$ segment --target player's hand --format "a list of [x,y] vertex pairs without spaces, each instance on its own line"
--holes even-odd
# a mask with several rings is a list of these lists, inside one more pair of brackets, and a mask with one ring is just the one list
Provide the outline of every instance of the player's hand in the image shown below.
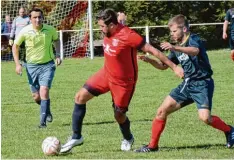
[[11,38],[9,41],[9,45],[12,46],[14,42]]
[[227,39],[227,33],[225,31],[223,34],[223,38],[224,40]]
[[231,54],[231,58],[234,62],[234,52],[232,52]]
[[15,70],[17,74],[21,76],[22,74],[22,66],[20,65],[16,65],[16,69]]
[[149,59],[147,55],[138,55],[137,58],[143,61],[148,63],[150,61],[150,57]]
[[184,69],[183,71],[182,67],[178,66],[176,66],[173,70],[176,75],[177,76],[182,79],[183,77],[184,79]]
[[59,66],[62,62],[63,61],[59,58],[56,58],[56,66]]
[[174,51],[175,49],[175,47],[171,44],[168,42],[164,42],[160,44],[160,46],[163,50],[167,50]]

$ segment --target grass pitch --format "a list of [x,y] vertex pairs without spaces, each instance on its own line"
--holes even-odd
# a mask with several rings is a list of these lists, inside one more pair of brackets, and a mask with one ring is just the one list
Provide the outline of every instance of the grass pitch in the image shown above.
[[[111,97],[109,93],[100,96],[88,102],[86,114],[83,127],[84,144],[73,149],[72,154],[49,157],[43,155],[41,147],[42,141],[49,136],[56,136],[63,144],[71,133],[71,118],[74,102],[74,95],[83,85],[86,79],[99,69],[103,64],[103,58],[96,58],[95,56],[94,60],[86,59],[74,59],[64,60],[63,64],[57,68],[55,77],[50,94],[51,100],[51,106],[54,118],[53,123],[49,124],[47,129],[38,129],[39,117],[39,106],[33,102],[28,85],[25,70],[22,77],[15,74],[15,66],[13,62],[3,62],[1,66],[2,68],[2,91],[1,102],[2,124],[1,153],[3,159],[88,159],[92,158],[99,159],[181,159],[217,159],[234,159],[234,149],[225,149],[225,138],[223,133],[203,124],[198,118],[196,106],[194,104],[186,107],[170,116],[165,129],[160,140],[160,152],[150,153],[144,153],[124,152],[120,151],[121,136],[119,128],[113,117]],[[139,148],[144,144],[148,143],[150,139],[152,121],[158,107],[168,93],[181,82],[170,69],[163,71],[157,70],[150,65],[139,60],[139,76],[136,91],[130,105],[128,115],[131,122],[131,128],[135,138],[133,149]],[[229,57],[230,51],[227,50],[208,51],[210,60],[214,73],[213,77],[215,81],[215,90],[213,100],[213,108],[212,113],[221,117],[226,123],[234,125],[234,72],[233,70],[234,64]]]

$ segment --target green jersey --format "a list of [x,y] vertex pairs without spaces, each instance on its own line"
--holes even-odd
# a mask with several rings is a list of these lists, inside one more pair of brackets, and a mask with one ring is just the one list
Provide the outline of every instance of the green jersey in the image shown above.
[[39,29],[38,31],[34,29],[33,28],[32,24],[30,24],[22,29],[16,39],[14,43],[19,46],[21,45],[21,43],[25,42],[26,54],[26,61],[27,63],[38,64],[42,64],[50,61],[54,59],[55,58],[52,45],[53,45],[53,41],[58,40],[58,34],[55,28],[51,26],[44,24],[43,25],[43,26],[40,31]]

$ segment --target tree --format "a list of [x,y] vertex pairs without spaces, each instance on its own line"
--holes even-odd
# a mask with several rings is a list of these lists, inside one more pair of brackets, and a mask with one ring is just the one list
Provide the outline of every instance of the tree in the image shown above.
[[[234,1],[97,1],[93,3],[93,14],[95,15],[99,10],[107,8],[112,8],[116,11],[124,11],[127,15],[127,25],[132,27],[135,26],[141,26],[150,25],[148,26],[157,25],[166,25],[171,17],[178,14],[182,14],[186,16],[191,23],[208,23],[223,22],[227,9],[228,9],[234,6]],[[200,35],[207,43],[207,47],[210,48],[218,47],[218,48],[227,46],[227,41],[225,44],[222,40],[221,35],[222,29],[222,25],[216,26],[209,26],[191,27],[191,30],[200,34]],[[150,33],[152,38],[158,40],[168,40],[169,35],[167,29],[152,29]],[[143,30],[139,33],[144,34]]]

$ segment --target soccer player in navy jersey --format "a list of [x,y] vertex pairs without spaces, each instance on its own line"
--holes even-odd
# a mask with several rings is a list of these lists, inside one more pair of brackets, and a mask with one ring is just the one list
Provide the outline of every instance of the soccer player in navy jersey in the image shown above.
[[73,134],[71,139],[67,143],[63,145],[60,152],[63,153],[69,152],[72,148],[83,143],[83,138],[81,132],[83,120],[86,112],[86,103],[95,96],[110,92],[112,96],[114,113],[115,118],[118,123],[123,136],[123,140],[121,146],[121,150],[125,151],[129,151],[134,141],[134,138],[130,130],[130,122],[126,114],[130,102],[134,92],[138,76],[137,55],[137,49],[140,49],[145,52],[148,52],[159,58],[162,62],[169,66],[175,73],[175,74],[181,78],[183,77],[183,69],[173,63],[162,53],[149,44],[138,34],[129,28],[118,23],[116,12],[111,9],[107,9],[100,12],[97,16],[98,25],[105,36],[103,41],[104,57],[104,66],[99,71],[89,78],[81,89],[77,93],[75,97],[75,104],[72,119],[72,124]]
[[229,43],[231,51],[231,58],[234,62],[234,8],[229,9],[226,13],[225,20],[223,26],[223,39],[227,39],[227,32],[229,21],[230,23],[230,34]]
[[[163,42],[160,47],[165,50],[171,50],[168,58],[176,64],[180,64],[184,70],[184,80],[177,88],[173,89],[160,106],[157,111],[156,116],[152,124],[152,133],[150,143],[134,151],[139,152],[149,152],[158,151],[158,145],[161,133],[162,133],[166,124],[167,117],[172,113],[194,102],[195,102],[197,106],[199,119],[203,121],[204,123],[224,132],[226,136],[227,140],[227,147],[230,148],[234,145],[234,128],[228,125],[224,122],[217,116],[211,115],[212,104],[212,100],[214,88],[214,83],[212,77],[213,72],[210,65],[209,61],[208,56],[201,40],[198,35],[189,32],[189,25],[187,19],[182,15],[178,15],[172,18],[171,18],[168,24],[170,31],[171,38],[178,44],[173,45],[168,42]],[[168,68],[165,64],[145,56],[139,56],[140,59],[151,64],[156,68],[163,70]]]

